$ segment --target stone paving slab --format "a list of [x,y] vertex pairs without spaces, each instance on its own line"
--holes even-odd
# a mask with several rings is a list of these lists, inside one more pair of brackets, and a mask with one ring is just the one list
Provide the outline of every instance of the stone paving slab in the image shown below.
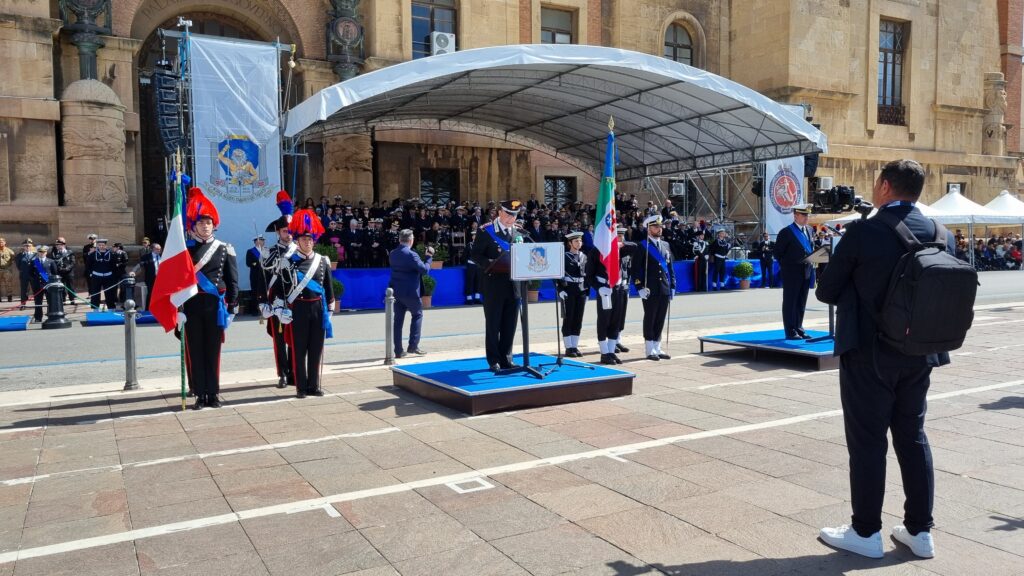
[[[0,394],[0,556],[0,574],[183,574],[526,575],[674,574],[813,575],[848,573],[909,575],[1024,574],[1024,351],[1013,323],[976,327],[952,365],[934,372],[931,394],[962,393],[930,400],[928,426],[936,466],[936,559],[920,560],[885,537],[886,558],[872,561],[832,550],[815,540],[819,527],[849,521],[848,467],[835,371],[820,372],[774,360],[755,362],[742,352],[696,355],[697,341],[672,338],[674,360],[656,363],[632,360],[623,366],[637,374],[634,396],[469,418],[392,387],[386,369],[361,367],[328,374],[325,398],[295,399],[268,380],[226,387],[224,409],[180,412],[174,392],[146,391],[6,406]],[[902,492],[896,459],[891,454],[883,521],[887,531],[902,515]],[[986,311],[1001,320],[1024,320],[1024,307]],[[1018,383],[986,391],[981,386]]]

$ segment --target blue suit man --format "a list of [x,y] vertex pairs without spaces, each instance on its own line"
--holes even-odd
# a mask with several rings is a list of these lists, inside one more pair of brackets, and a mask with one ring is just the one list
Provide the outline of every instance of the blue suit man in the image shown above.
[[403,328],[406,312],[411,313],[411,322],[409,340],[407,351],[414,354],[425,354],[419,347],[423,310],[420,298],[421,276],[429,272],[432,260],[433,248],[427,247],[427,259],[425,263],[413,249],[414,234],[412,230],[406,229],[399,233],[399,247],[391,251],[389,255],[391,274],[390,287],[394,289],[395,304],[394,327],[394,350],[396,359],[405,356],[403,349]]

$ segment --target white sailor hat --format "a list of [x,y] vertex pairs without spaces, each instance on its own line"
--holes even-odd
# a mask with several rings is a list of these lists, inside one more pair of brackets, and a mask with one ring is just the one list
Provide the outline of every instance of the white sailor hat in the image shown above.
[[570,241],[575,239],[579,239],[583,237],[583,232],[579,231],[574,231],[565,235],[565,240]]
[[663,220],[661,215],[656,214],[648,217],[644,220],[643,225],[644,227],[648,227],[652,225],[658,225],[658,226],[662,225]]
[[626,228],[622,226],[617,226],[616,231],[617,234],[624,234],[627,232],[627,228]]
[[809,203],[805,203],[803,204],[798,204],[793,207],[793,212],[800,214],[810,214],[814,205]]

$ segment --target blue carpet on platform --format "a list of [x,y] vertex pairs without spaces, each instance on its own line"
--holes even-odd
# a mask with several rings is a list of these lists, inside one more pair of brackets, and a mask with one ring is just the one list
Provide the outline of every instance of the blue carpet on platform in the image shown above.
[[[489,371],[485,357],[476,358],[414,364],[392,367],[393,370],[425,382],[443,387],[468,396],[479,396],[494,393],[508,392],[517,389],[549,387],[590,381],[594,382],[610,378],[635,377],[632,373],[599,365],[587,364],[564,358],[562,366],[542,380],[525,373],[497,375]],[[555,366],[556,357],[533,353],[530,357],[532,366],[545,373]],[[519,354],[514,356],[514,363],[521,364],[523,356]]]
[[[344,292],[340,302],[343,309],[383,309],[384,305],[383,299],[390,277],[390,268],[339,268],[331,274],[344,285]],[[432,306],[453,306],[465,304],[466,266],[447,266],[441,269],[431,270],[430,274],[437,282],[435,292],[432,299]],[[680,261],[673,264],[677,282],[677,293],[693,292],[696,276],[693,261]],[[542,281],[539,296],[542,301],[552,301],[557,297],[552,281]],[[728,289],[738,288],[739,282],[731,273],[738,260],[729,260],[726,265],[727,271],[726,285]],[[751,287],[760,287],[762,279],[760,261],[755,259],[749,261],[754,269],[754,275],[751,279]],[[776,270],[776,286],[780,285],[778,270],[778,264],[774,263]],[[635,287],[631,287],[631,296],[637,296]],[[591,298],[596,297],[595,292],[591,290]]]
[[[784,330],[771,330],[766,331],[713,335],[700,337],[702,341],[749,347],[755,347],[767,349],[774,349],[813,355],[832,355],[834,348],[834,341],[830,339],[824,341],[811,343],[805,340],[786,340]],[[827,336],[828,332],[807,330],[808,335],[815,337]]]
[[[105,312],[86,312],[84,325],[89,326],[100,326],[123,325],[125,321],[123,312],[114,312],[109,311]],[[157,320],[147,310],[138,314],[136,318],[136,324],[156,324]]]
[[22,331],[27,330],[27,327],[31,318],[30,316],[18,316],[4,317],[0,316],[0,332],[15,331]]

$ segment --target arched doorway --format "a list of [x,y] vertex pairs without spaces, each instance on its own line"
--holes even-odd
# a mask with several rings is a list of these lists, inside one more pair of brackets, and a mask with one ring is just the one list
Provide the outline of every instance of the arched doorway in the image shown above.
[[[138,96],[140,120],[142,183],[143,187],[143,228],[145,235],[157,241],[162,240],[165,233],[158,224],[168,212],[166,188],[167,179],[166,156],[157,130],[155,88],[151,81],[154,71],[162,60],[176,60],[178,48],[177,39],[169,37],[159,38],[158,29],[178,30],[176,17],[166,21],[151,32],[144,42],[138,54]],[[225,14],[196,11],[181,14],[184,18],[192,21],[191,32],[199,34],[260,41],[271,41],[250,26],[238,19]]]

